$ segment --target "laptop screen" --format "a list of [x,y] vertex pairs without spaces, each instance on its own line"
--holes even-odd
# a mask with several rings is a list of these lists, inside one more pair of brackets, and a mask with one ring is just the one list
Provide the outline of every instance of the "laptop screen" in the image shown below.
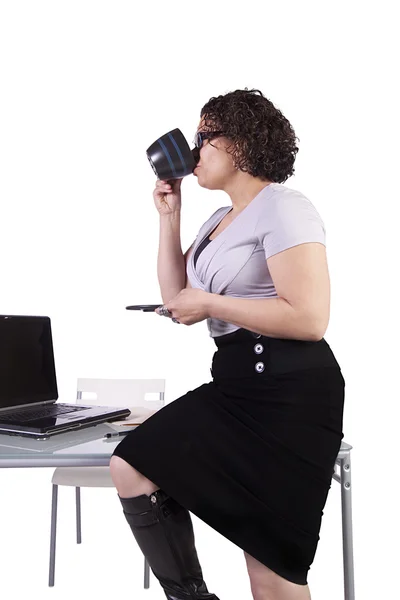
[[23,404],[29,404],[47,400],[56,400],[58,396],[53,350],[50,317],[10,316],[0,315],[0,409]]

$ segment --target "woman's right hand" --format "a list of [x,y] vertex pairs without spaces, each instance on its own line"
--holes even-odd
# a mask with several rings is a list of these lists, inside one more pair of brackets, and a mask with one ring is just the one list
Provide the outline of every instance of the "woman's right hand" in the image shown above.
[[162,216],[180,212],[181,208],[181,183],[183,178],[178,179],[164,180],[157,180],[153,195],[155,205],[158,211]]

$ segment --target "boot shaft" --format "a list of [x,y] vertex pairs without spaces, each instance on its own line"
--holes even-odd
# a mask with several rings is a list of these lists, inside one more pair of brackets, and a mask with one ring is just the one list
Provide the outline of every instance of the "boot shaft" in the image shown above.
[[182,506],[160,489],[148,496],[144,495],[131,498],[120,498],[124,513],[137,542],[148,562],[151,569],[163,588],[168,600],[219,600],[214,594],[210,594],[203,579],[202,571],[196,551],[193,527],[189,511]]

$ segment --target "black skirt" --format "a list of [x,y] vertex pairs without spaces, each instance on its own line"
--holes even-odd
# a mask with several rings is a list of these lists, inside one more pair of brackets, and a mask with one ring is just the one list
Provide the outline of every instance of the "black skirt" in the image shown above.
[[232,542],[285,579],[298,584],[307,585],[307,574],[316,552],[323,510],[331,484],[335,461],[341,445],[345,383],[339,366],[326,340],[315,342],[271,338],[240,329],[232,333],[214,338],[217,348],[212,361],[212,381],[192,390],[164,407],[126,436],[116,448],[113,454],[122,458],[199,518]]

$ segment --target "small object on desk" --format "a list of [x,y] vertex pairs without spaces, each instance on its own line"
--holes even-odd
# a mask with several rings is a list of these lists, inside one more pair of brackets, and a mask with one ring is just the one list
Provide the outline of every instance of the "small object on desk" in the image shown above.
[[114,430],[119,431],[130,429],[132,426],[136,426],[141,424],[147,419],[157,412],[157,410],[153,410],[147,409],[143,407],[128,407],[131,411],[131,416],[125,419],[109,422],[107,422],[107,426]]
[[105,434],[104,437],[105,438],[109,439],[110,438],[114,438],[126,435],[129,431],[127,430],[123,430],[125,431],[115,432],[110,432]]
[[153,312],[163,304],[142,304],[140,305],[134,305],[128,306],[127,305],[126,310],[141,310],[144,312]]

